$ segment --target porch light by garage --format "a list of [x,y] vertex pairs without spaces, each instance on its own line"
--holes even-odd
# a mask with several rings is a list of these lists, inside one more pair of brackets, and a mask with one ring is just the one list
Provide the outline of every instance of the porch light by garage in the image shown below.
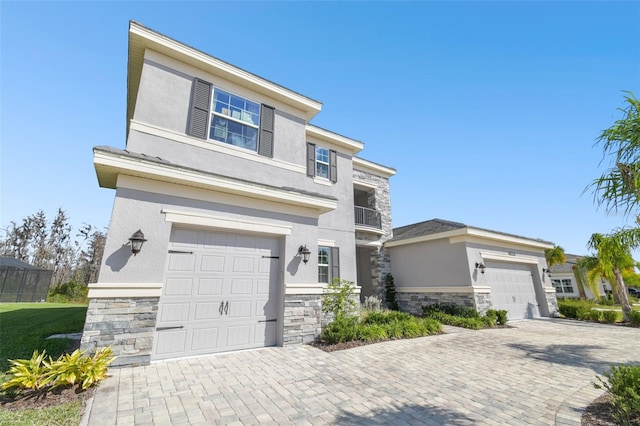
[[481,274],[484,274],[486,266],[482,263],[476,262],[475,264],[475,268],[480,270]]
[[129,239],[131,247],[131,250],[134,255],[134,256],[138,254],[140,252],[143,245],[147,240],[144,237],[144,235],[140,229],[134,233]]
[[298,250],[298,256],[302,256],[303,262],[306,265],[309,260],[309,259],[311,252],[307,247],[306,245],[303,246],[301,245]]

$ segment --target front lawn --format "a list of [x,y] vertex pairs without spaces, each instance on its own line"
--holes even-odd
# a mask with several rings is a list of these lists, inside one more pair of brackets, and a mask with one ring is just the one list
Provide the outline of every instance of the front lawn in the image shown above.
[[49,335],[79,332],[83,330],[87,308],[85,305],[43,303],[1,303],[0,308],[0,336],[2,336],[2,343],[0,347],[0,372],[6,371],[10,366],[7,359],[17,359],[30,358],[34,350],[46,350],[48,354],[55,358],[66,351],[74,343],[69,339],[46,339]]

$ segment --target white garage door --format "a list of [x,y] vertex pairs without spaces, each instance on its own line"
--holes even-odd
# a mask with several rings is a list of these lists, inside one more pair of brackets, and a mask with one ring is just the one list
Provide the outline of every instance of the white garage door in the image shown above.
[[485,262],[487,283],[491,288],[491,297],[493,308],[507,310],[509,319],[535,318],[540,316],[536,295],[532,273],[532,266],[524,264],[501,262]]
[[277,239],[247,235],[174,228],[171,235],[164,284],[158,312],[152,359],[164,359],[275,345],[276,341],[278,308],[279,244]]

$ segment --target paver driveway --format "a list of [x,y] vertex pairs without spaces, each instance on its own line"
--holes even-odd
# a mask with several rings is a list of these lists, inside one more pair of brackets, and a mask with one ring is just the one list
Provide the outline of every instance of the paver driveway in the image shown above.
[[581,411],[602,392],[592,387],[595,374],[606,370],[611,363],[640,362],[640,329],[557,320],[544,319],[514,322],[514,328],[477,331],[458,330],[444,335],[376,344],[332,353],[327,353],[309,346],[273,348],[157,363],[144,367],[110,369],[111,376],[98,388],[90,410],[83,420],[91,425],[230,424],[421,424],[431,425],[454,424],[507,424],[511,425],[580,424]]

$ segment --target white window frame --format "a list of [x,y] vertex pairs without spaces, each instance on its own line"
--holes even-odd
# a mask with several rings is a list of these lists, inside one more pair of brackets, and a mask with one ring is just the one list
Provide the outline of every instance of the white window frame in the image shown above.
[[[556,291],[556,293],[565,294],[572,294],[575,292],[572,279],[568,278],[562,278],[558,279],[552,279],[552,284]],[[571,291],[567,291],[567,287],[571,289]]]
[[[212,91],[210,111],[211,117],[211,122],[208,137],[209,140],[211,140],[254,152],[258,152],[259,146],[260,123],[261,113],[261,104],[259,103],[221,88],[213,86]],[[217,117],[237,123],[237,124],[255,129],[256,134],[255,141],[255,148],[248,148],[245,146],[227,142],[229,132],[227,128],[227,136],[224,141],[212,137],[212,133],[214,133],[214,123],[215,117]],[[258,123],[256,124],[242,119],[242,115],[246,112],[252,115],[251,111],[244,109],[240,112],[240,118],[233,117],[230,110],[226,114],[216,111],[216,90],[223,92],[228,95],[236,97],[243,100],[245,103],[249,102],[256,105],[258,111],[256,114]]]
[[[326,179],[328,182],[330,179],[331,170],[330,159],[330,151],[329,149],[319,145],[315,145],[315,177],[319,179]],[[325,166],[327,171],[325,176],[318,175],[318,164]],[[318,154],[319,150],[326,151],[326,156],[327,162],[318,159]]]
[[[318,283],[329,284],[331,279],[331,248],[327,246],[318,246]],[[320,268],[326,268],[326,272],[327,280],[325,281],[321,281],[320,276]],[[321,263],[320,256],[321,250],[326,250],[326,255],[327,263]]]

